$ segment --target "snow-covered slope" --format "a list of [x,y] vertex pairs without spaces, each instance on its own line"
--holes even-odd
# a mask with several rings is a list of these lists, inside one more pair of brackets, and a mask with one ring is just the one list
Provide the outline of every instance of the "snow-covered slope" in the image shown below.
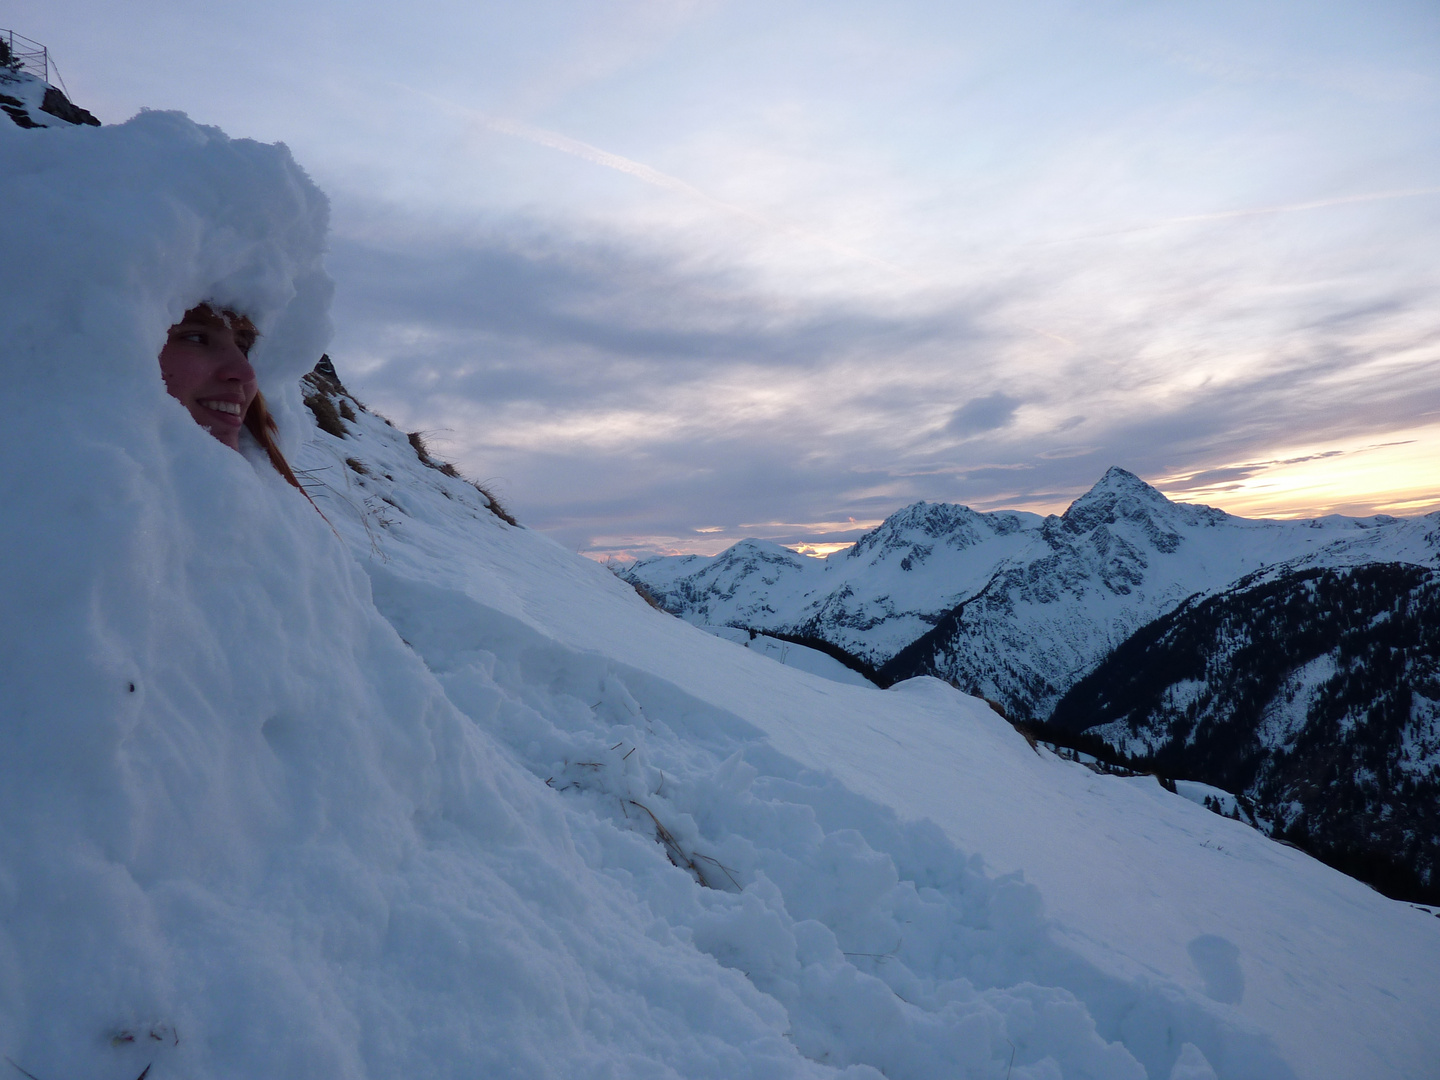
[[[1411,956],[1381,943],[1391,932],[1347,928],[1384,959],[1322,945],[1324,934],[1389,911],[1401,936],[1440,950],[1440,923],[1165,791],[1153,781],[1105,778],[1033,750],[987,707],[932,680],[915,680],[887,693],[811,678],[659,614],[600,569],[529,532],[501,526],[464,482],[419,467],[403,435],[360,411],[343,440],[320,434],[304,459],[314,475],[341,479],[320,501],[371,571],[379,607],[438,675],[453,701],[494,728],[529,770],[613,828],[654,836],[654,812],[714,892],[760,888],[784,932],[775,939],[711,941],[709,950],[781,1000],[791,1018],[838,1010],[814,1023],[832,1034],[808,1046],[878,1064],[888,1075],[940,1076],[964,1058],[959,1030],[943,1035],[941,971],[1011,994],[1026,980],[1073,994],[1106,1039],[1120,1039],[1153,1076],[1168,1076],[1184,1041],[1197,1042],[1219,1075],[1328,1076],[1415,1065],[1376,1062],[1364,1038],[1324,1031],[1357,1008],[1358,1030],[1418,1040],[1416,1053],[1428,1053],[1430,1005],[1408,996],[1422,987]],[[917,1011],[885,1012],[899,1028],[888,1048],[846,1029],[881,1002],[842,993],[829,977],[813,985],[793,968],[781,978],[767,949],[805,957],[797,919],[828,926],[853,974],[879,977]],[[1412,1013],[1397,1022],[1380,990],[1363,1006],[1351,999],[1357,965],[1402,976]],[[506,718],[506,690],[571,731],[540,741],[534,726]],[[1027,923],[1028,944],[1000,958],[985,943],[1013,917]],[[385,526],[366,519],[366,501],[389,507]],[[981,923],[963,913],[983,895],[990,911]],[[805,841],[785,823],[798,812],[808,822]],[[1061,1075],[1087,1075],[1076,1061],[1057,1059]],[[1092,1075],[1127,1075],[1118,1057]],[[1211,1042],[1195,1032],[1224,1017]],[[1017,871],[1039,889],[1005,878]],[[401,495],[403,512],[382,501]]]
[[[1416,1054],[1430,1053],[1431,1004],[1409,996],[1427,984],[1403,948],[1382,945],[1392,931],[1343,926],[1391,912],[1401,937],[1440,950],[1440,923],[1161,789],[1153,780],[1105,778],[1031,749],[985,705],[924,678],[885,693],[809,678],[656,613],[603,571],[527,531],[507,529],[485,513],[464,483],[430,471],[404,485],[415,496],[387,526],[364,528],[365,499],[417,470],[403,436],[362,413],[344,441],[318,435],[313,474],[341,477],[350,488],[321,502],[370,567],[379,606],[439,676],[453,700],[482,719],[496,715],[496,682],[551,714],[565,710],[584,740],[537,747],[533,728],[515,724],[506,739],[530,770],[616,828],[651,834],[654,811],[687,853],[700,852],[695,875],[721,890],[764,884],[783,926],[801,916],[829,926],[854,971],[879,977],[921,1013],[935,1009],[938,973],[951,971],[978,985],[1015,992],[1022,979],[1074,993],[1106,1039],[1120,1039],[1153,1076],[1169,1076],[1181,1043],[1221,1016],[1228,1030],[1200,1046],[1219,1075],[1326,1076],[1423,1067],[1422,1058],[1378,1060],[1374,1038],[1417,1038]],[[942,1076],[964,1039],[932,1046],[942,1025],[904,1010],[886,1022],[903,1025],[899,1044],[919,1042],[910,1064],[873,1046],[867,1059],[891,1075]],[[839,995],[824,1007],[807,994],[838,995],[834,984],[809,985],[792,975],[759,977],[792,1018],[832,1007],[830,1055],[847,1041],[839,1032],[873,1007]],[[822,870],[835,851],[801,867],[776,828],[804,806],[821,849],[854,842],[880,878],[852,866]],[[773,965],[767,947],[793,948],[784,936],[766,945],[728,941],[711,952],[752,975]],[[970,952],[1014,916],[1029,924],[1030,944],[1002,960]],[[1358,970],[1370,977],[1406,972],[1403,992],[1382,976],[1365,1004],[1350,1000]],[[964,905],[997,889],[984,924],[966,920]],[[1324,944],[1329,932],[1362,935],[1355,951]],[[1394,1017],[1390,992],[1410,1002],[1408,1018]],[[345,457],[368,463],[369,478],[338,465]],[[624,771],[638,757],[656,771],[646,777]],[[879,909],[843,912],[867,893]],[[1061,1075],[1087,1075],[1073,1060],[1058,1062]],[[1126,1075],[1117,1058],[1092,1074]],[[960,883],[949,880],[962,866],[976,871],[986,869]],[[610,679],[625,687],[625,704],[616,706]],[[909,890],[941,907],[915,909]],[[1019,872],[1037,891],[1003,875]],[[541,636],[517,635],[519,621]]]
[[[359,408],[337,436],[317,430],[295,384],[324,343],[323,200],[281,149],[231,141],[173,115],[150,113],[115,128],[0,132],[0,199],[25,210],[3,273],[0,517],[0,1052],[35,1077],[483,1077],[1298,1078],[1424,1076],[1440,1055],[1440,923],[1142,779],[1106,778],[1032,749],[987,707],[930,678],[882,691],[810,675],[655,611],[607,571],[497,517],[474,487],[420,461],[406,436]],[[247,309],[263,331],[254,361],[324,518],[259,460],[227,451],[163,393],[154,361],[167,324],[201,296]]]
[[776,638],[769,635],[727,627],[705,626],[708,632],[768,656],[782,664],[836,681],[861,686],[875,686],[869,678],[826,653],[799,643]]
[[1046,718],[1063,692],[1130,634],[1190,596],[1223,588],[1244,575],[1273,564],[1338,566],[1368,561],[1406,561],[1440,566],[1440,514],[1417,519],[1332,517],[1294,521],[1242,519],[1205,506],[1177,504],[1123,469],[1113,468],[1061,516],[975,512],[960,506],[920,503],[897,512],[849,549],[815,560],[761,541],[746,540],[715,557],[659,557],[638,562],[624,576],[643,585],[668,609],[693,622],[751,627],[819,637],[865,659],[893,679],[933,673],[1000,702],[1016,717]]

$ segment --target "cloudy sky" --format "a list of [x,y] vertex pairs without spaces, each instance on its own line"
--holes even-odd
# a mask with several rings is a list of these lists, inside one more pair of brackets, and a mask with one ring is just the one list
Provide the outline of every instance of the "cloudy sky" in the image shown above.
[[916,499],[1057,512],[1116,463],[1177,497],[1251,515],[1418,513],[1440,508],[1440,12],[1433,0],[1200,0],[1196,2],[608,0],[414,0],[406,6],[324,0],[14,0],[4,14],[12,28],[49,45],[73,98],[110,123],[146,107],[180,109],[233,135],[284,141],[332,198],[337,368],[357,394],[498,491],[522,520],[589,554],[715,551],[746,535],[824,552]]

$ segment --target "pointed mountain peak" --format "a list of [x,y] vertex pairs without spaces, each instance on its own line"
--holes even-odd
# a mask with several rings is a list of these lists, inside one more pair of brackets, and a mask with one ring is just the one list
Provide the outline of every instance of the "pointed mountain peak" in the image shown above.
[[1172,502],[1159,491],[1128,471],[1113,466],[1090,490],[1073,502],[1060,518],[1067,531],[1084,532],[1101,525],[1112,525],[1124,518],[1144,525],[1148,532],[1169,533],[1186,512],[1177,504]]
[[1156,489],[1131,472],[1118,466],[1111,466],[1100,480],[1096,484],[1092,490],[1105,489],[1146,492],[1163,499],[1163,495]]
[[1113,503],[1116,498],[1128,497],[1161,506],[1171,506],[1175,505],[1157,489],[1148,484],[1133,473],[1113,465],[1092,488],[1073,502],[1067,513],[1077,508],[1097,502]]

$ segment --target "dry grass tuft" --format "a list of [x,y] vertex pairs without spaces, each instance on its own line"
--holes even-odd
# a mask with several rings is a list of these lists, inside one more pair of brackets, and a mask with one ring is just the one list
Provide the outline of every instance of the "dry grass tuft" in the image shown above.
[[518,527],[518,522],[499,501],[493,493],[477,481],[470,481],[473,487],[488,500],[490,510],[498,517],[511,526]]
[[626,581],[645,602],[654,609],[663,613],[670,614],[659,602],[647,587],[640,582],[621,577],[621,580]]
[[696,860],[702,860],[722,872],[736,891],[740,892],[741,888],[732,871],[714,858],[697,853],[686,853],[673,835],[647,806],[633,799],[628,804],[645,812],[652,821],[658,842],[662,845],[670,862],[674,865],[689,872],[703,888],[720,889],[719,885],[708,877]]
[[423,433],[418,430],[407,434],[408,440],[421,462],[430,467],[438,467],[429,452]]
[[409,432],[407,437],[419,460],[427,466],[436,469],[447,476],[467,482],[479,492],[487,501],[489,509],[503,521],[512,526],[518,527],[518,522],[504,507],[492,492],[479,482],[466,479],[453,464],[435,458],[430,454],[423,431]]
[[328,394],[321,390],[303,397],[303,401],[313,414],[320,429],[338,438],[346,438],[348,434],[334,401]]

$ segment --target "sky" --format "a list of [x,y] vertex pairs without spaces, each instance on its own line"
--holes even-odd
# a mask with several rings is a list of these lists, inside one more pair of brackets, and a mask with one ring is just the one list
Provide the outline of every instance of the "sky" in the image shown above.
[[1194,2],[626,0],[410,3],[18,0],[5,5],[7,27],[48,45],[73,100],[112,124],[145,107],[181,110],[234,136],[284,142],[332,199],[333,361],[355,394],[495,491],[521,521],[594,558],[713,552],[752,535],[824,554],[918,499],[1056,513],[1117,464],[1174,497],[1252,516],[1433,512],[1440,502],[1440,7],[1431,2]]

